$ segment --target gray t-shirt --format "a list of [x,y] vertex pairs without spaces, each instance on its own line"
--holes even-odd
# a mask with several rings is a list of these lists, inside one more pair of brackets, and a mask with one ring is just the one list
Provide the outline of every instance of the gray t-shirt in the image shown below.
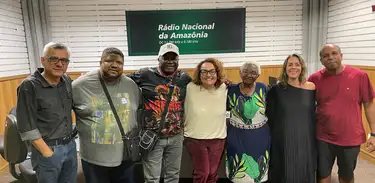
[[[86,161],[93,164],[102,166],[111,167],[119,166],[123,159],[123,144],[119,128],[108,101],[100,83],[98,75],[99,69],[88,73],[80,77],[73,81],[72,86],[74,107],[74,111],[76,115],[77,128],[79,133],[81,158]],[[137,126],[137,111],[139,103],[140,92],[138,87],[133,80],[124,75],[122,75],[119,81],[114,84],[105,84],[108,90],[124,129],[125,133],[126,133]]]

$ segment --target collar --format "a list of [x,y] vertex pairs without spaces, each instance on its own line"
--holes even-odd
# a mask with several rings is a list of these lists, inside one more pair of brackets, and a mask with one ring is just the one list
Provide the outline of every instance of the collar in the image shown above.
[[99,77],[101,77],[106,85],[115,85],[119,83],[120,83],[121,79],[122,79],[121,74],[118,78],[117,77],[115,81],[110,83],[105,80],[104,81],[103,73],[101,69],[98,70],[98,79],[101,79]]
[[349,66],[343,64],[343,68],[340,72],[333,74],[329,73],[325,67],[322,71],[323,75],[332,76],[338,76],[345,72],[346,72],[346,71]]
[[[42,86],[46,88],[47,87],[52,87],[55,85],[52,85],[46,80],[42,74],[44,72],[44,68],[37,68],[33,75],[37,78],[37,79],[42,85]],[[57,85],[59,86],[65,83],[64,82],[64,81],[61,77],[60,79],[60,83]]]

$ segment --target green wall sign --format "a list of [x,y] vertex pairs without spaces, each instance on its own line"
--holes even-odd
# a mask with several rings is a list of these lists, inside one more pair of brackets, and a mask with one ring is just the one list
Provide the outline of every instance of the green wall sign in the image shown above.
[[194,54],[217,53],[244,52],[245,48],[245,8],[234,9],[211,9],[189,10],[175,10],[153,11],[126,11],[127,41],[128,39],[128,53],[130,56],[153,55],[157,55],[159,50],[160,45],[171,42],[177,45],[180,50],[180,54]]

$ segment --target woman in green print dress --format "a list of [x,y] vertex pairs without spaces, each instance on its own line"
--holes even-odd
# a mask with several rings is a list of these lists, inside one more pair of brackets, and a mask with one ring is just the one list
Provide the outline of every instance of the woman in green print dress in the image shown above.
[[256,82],[261,72],[260,66],[255,62],[245,62],[240,69],[240,75],[242,82],[238,84],[234,84],[229,87],[227,103],[227,110],[230,111],[230,118],[227,127],[226,174],[229,179],[235,183],[251,183],[266,182],[268,178],[270,140],[269,128],[267,124],[267,119],[265,115],[265,99],[267,87],[264,83]]

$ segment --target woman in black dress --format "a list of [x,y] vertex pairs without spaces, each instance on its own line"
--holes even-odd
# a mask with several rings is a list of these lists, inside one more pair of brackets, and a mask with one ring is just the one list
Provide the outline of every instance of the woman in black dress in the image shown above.
[[305,75],[307,70],[303,60],[298,54],[294,54],[287,57],[283,65],[283,69],[279,78],[279,83],[272,87],[268,93],[266,99],[266,115],[268,118],[268,123],[270,128],[271,140],[271,150],[269,176],[269,182],[274,183],[315,183],[315,174],[317,159],[316,159],[315,136],[315,86],[313,83],[306,81]]

